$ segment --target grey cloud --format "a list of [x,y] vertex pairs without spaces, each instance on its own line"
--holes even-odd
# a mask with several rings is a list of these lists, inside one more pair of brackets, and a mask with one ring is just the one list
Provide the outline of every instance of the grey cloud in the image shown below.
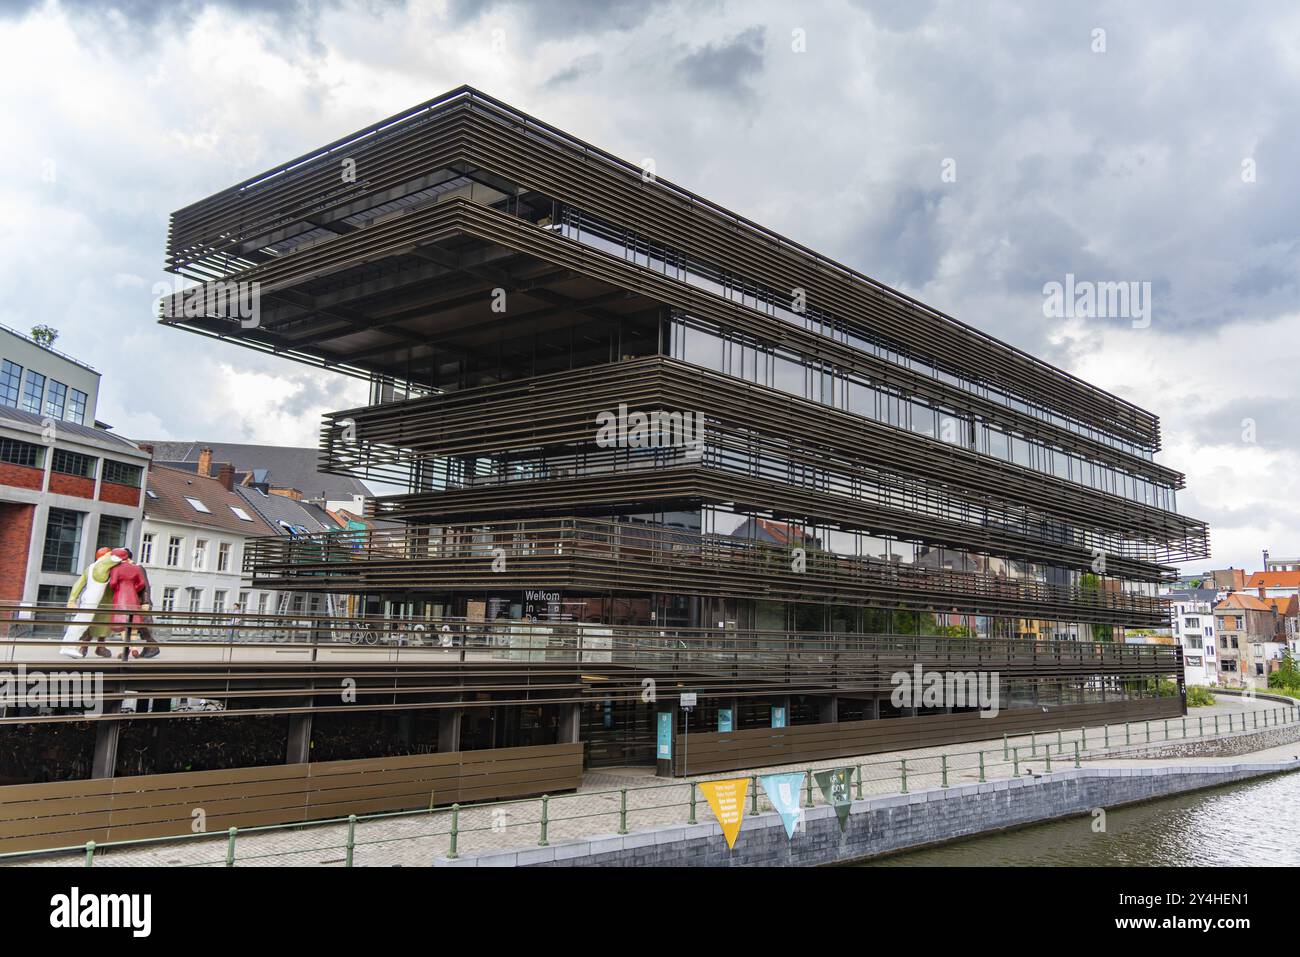
[[707,45],[686,55],[677,62],[676,67],[684,80],[691,87],[717,92],[736,99],[747,100],[753,97],[755,90],[750,84],[761,75],[764,57],[765,27],[754,26],[720,43]]
[[544,38],[549,38],[631,30],[641,25],[659,8],[663,7],[667,0],[451,0],[448,6],[448,16],[452,26],[460,26],[492,13],[504,10],[516,11],[524,15],[531,29]]
[[[109,0],[55,0],[55,6],[69,14],[74,27],[89,42],[117,44],[140,50],[178,30],[188,30],[206,9],[217,8],[259,19],[272,25],[279,36],[317,56],[326,50],[318,35],[319,20],[325,11],[346,6],[349,0]],[[25,16],[44,7],[44,0],[13,0],[0,7],[0,18]],[[407,0],[364,0],[364,6],[376,11],[389,7],[404,7]]]
[[550,77],[542,86],[546,89],[553,89],[567,84],[571,84],[580,79],[600,72],[603,64],[603,58],[600,53],[591,53],[578,58],[570,65]]
[[933,277],[946,242],[937,221],[943,198],[941,189],[924,190],[912,187],[893,191],[884,209],[866,208],[854,211],[867,225],[851,240],[844,257],[851,263],[857,263],[863,271],[886,283],[916,289],[925,286]]
[[853,0],[853,6],[858,7],[868,14],[873,22],[882,29],[897,32],[905,32],[913,30],[927,20],[934,9],[934,0]]
[[[1249,442],[1243,437],[1248,425],[1253,426],[1254,443],[1265,449],[1295,448],[1300,445],[1300,427],[1292,404],[1269,396],[1239,397],[1203,413],[1198,413],[1194,405],[1184,413],[1190,421],[1185,423],[1195,441],[1208,445],[1240,445],[1244,450]],[[1252,348],[1251,343],[1243,343],[1243,348]],[[1217,397],[1206,397],[1211,402]]]

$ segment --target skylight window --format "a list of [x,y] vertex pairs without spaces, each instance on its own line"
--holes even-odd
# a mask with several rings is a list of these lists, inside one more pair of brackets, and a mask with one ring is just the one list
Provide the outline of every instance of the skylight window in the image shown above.
[[196,511],[207,514],[211,514],[209,509],[203,502],[196,498],[186,496],[186,500]]
[[237,506],[230,506],[231,511],[242,521],[253,521],[252,517],[242,508]]

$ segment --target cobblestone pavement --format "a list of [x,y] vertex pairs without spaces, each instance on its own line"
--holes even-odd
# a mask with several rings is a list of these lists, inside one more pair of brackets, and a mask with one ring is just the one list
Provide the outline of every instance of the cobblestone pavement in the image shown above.
[[[701,776],[671,781],[656,778],[651,768],[604,769],[588,772],[579,791],[549,798],[547,838],[551,844],[619,832],[622,789],[626,788],[628,830],[688,822],[692,781],[744,777],[780,770],[795,771],[850,766],[860,769],[854,779],[855,796],[897,793],[903,788],[902,758],[907,762],[906,789],[914,791],[943,785],[945,758],[949,785],[979,781],[981,761],[987,781],[1051,768],[1074,767],[1076,741],[1092,766],[1150,766],[1240,761],[1242,757],[1105,760],[1103,743],[1115,748],[1125,745],[1125,725],[1070,730],[1009,739],[1005,759],[1002,738],[958,745]],[[433,812],[382,816],[358,821],[355,832],[354,866],[425,866],[450,852],[451,811],[442,808]],[[340,823],[241,831],[236,838],[236,866],[345,866],[347,825]],[[457,852],[462,855],[492,849],[537,846],[541,831],[541,799],[533,798],[459,810]],[[223,836],[95,851],[94,866],[225,866],[227,839]],[[1215,705],[1196,709],[1186,720],[1188,737],[1196,737],[1201,718],[1209,737],[1216,715],[1222,732],[1253,726],[1253,711],[1282,710],[1276,702],[1218,696]],[[1182,718],[1130,724],[1127,739],[1133,744],[1181,739]],[[32,866],[83,864],[85,855],[53,855],[8,863]],[[1288,745],[1257,753],[1290,757],[1300,745]],[[706,801],[698,795],[696,817],[703,822],[712,816]],[[759,811],[771,810],[760,792]]]

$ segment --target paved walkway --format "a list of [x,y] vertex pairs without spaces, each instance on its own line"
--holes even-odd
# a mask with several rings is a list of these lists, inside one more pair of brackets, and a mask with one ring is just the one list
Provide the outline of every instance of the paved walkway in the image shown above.
[[[1002,739],[818,762],[802,766],[784,766],[693,777],[692,781],[744,777],[780,770],[813,770],[849,766],[859,769],[854,781],[855,795],[896,794],[903,788],[902,759],[906,759],[908,791],[942,786],[946,769],[948,785],[979,781],[992,780],[1022,773],[1074,766],[1076,741],[1084,744],[1077,730],[1011,738],[1004,759]],[[632,768],[589,771],[578,791],[549,799],[547,837],[550,844],[619,832],[621,789],[627,788],[627,826],[630,831],[688,821],[691,790],[689,780],[668,781],[654,777],[653,768]],[[451,811],[396,815],[357,822],[353,862],[355,866],[426,866],[435,858],[449,855]],[[347,824],[329,824],[240,832],[236,841],[236,866],[344,866]],[[541,800],[534,798],[460,810],[456,848],[461,855],[489,850],[537,846],[541,831]],[[97,851],[94,866],[224,866],[227,847],[225,836]],[[1092,766],[1163,766],[1241,761],[1242,756],[1159,759],[1105,759],[1104,739],[1114,748],[1125,745],[1124,725],[1086,728],[1086,747],[1079,750]],[[1254,713],[1283,708],[1273,701],[1217,696],[1215,706],[1193,709],[1187,720],[1188,737],[1194,738],[1202,717],[1209,737],[1216,715],[1225,734],[1230,718],[1234,731],[1253,727]],[[1143,745],[1149,724],[1152,743],[1181,738],[1182,718],[1129,725],[1129,742]],[[38,866],[80,864],[85,855],[59,855],[20,863]],[[1300,754],[1300,743],[1251,754],[1253,761]],[[697,797],[696,820],[706,821],[712,816],[706,801]],[[760,792],[759,811],[771,810]]]

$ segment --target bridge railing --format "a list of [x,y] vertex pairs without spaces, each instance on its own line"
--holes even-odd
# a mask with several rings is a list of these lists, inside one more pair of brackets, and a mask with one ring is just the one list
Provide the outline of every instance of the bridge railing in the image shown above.
[[827,595],[872,595],[893,601],[1002,610],[1006,615],[1021,608],[1072,609],[1107,616],[1125,614],[1139,618],[1167,618],[1167,603],[1153,596],[1124,591],[1115,580],[1100,580],[1091,586],[1059,584],[984,570],[960,571],[917,563],[908,564],[837,554],[810,536],[792,541],[802,549],[802,571],[792,571],[792,547],[680,529],[575,518],[555,518],[490,524],[426,525],[326,533],[288,538],[273,536],[250,539],[244,554],[244,570],[254,583],[272,587],[343,591],[389,588],[434,587],[499,576],[502,561],[507,575],[521,574],[526,580],[545,581],[615,569],[623,579],[684,588],[703,577],[727,576],[742,589],[760,579],[768,587]]
[[145,847],[167,845],[169,859],[178,866],[222,867],[301,863],[316,866],[328,851],[333,866],[387,865],[395,862],[432,864],[436,859],[455,860],[468,853],[524,852],[598,835],[629,835],[633,830],[710,823],[713,819],[700,785],[708,780],[742,780],[745,787],[744,818],[776,811],[759,781],[764,771],[803,773],[798,802],[801,810],[829,803],[814,780],[816,772],[840,767],[847,772],[851,800],[937,789],[1080,768],[1085,760],[1100,759],[1127,748],[1212,740],[1227,735],[1295,725],[1300,719],[1296,706],[1271,704],[1248,711],[1073,728],[1011,736],[960,750],[926,749],[873,760],[844,759],[806,767],[794,766],[710,775],[703,778],[485,802],[446,805],[431,791],[426,809],[331,818],[294,824],[231,828],[223,832],[81,845],[0,854],[0,866],[36,857],[63,856],[66,863],[90,867],[132,863],[129,853]]
[[1176,673],[1182,665],[1176,646],[1130,644],[1089,640],[1033,640],[963,636],[874,634],[724,628],[712,629],[613,625],[567,621],[485,620],[444,617],[343,616],[166,610],[119,612],[104,607],[92,613],[60,606],[0,603],[0,660],[19,660],[26,653],[50,654],[62,649],[72,629],[86,624],[91,629],[69,644],[122,651],[124,639],[138,651],[151,639],[168,648],[184,649],[186,659],[245,660],[260,650],[269,654],[296,649],[314,659],[323,651],[370,653],[385,660],[496,661],[531,663],[666,665],[746,668],[783,663],[795,669],[898,665],[924,660],[932,664],[991,669],[1010,666],[1127,669]]

